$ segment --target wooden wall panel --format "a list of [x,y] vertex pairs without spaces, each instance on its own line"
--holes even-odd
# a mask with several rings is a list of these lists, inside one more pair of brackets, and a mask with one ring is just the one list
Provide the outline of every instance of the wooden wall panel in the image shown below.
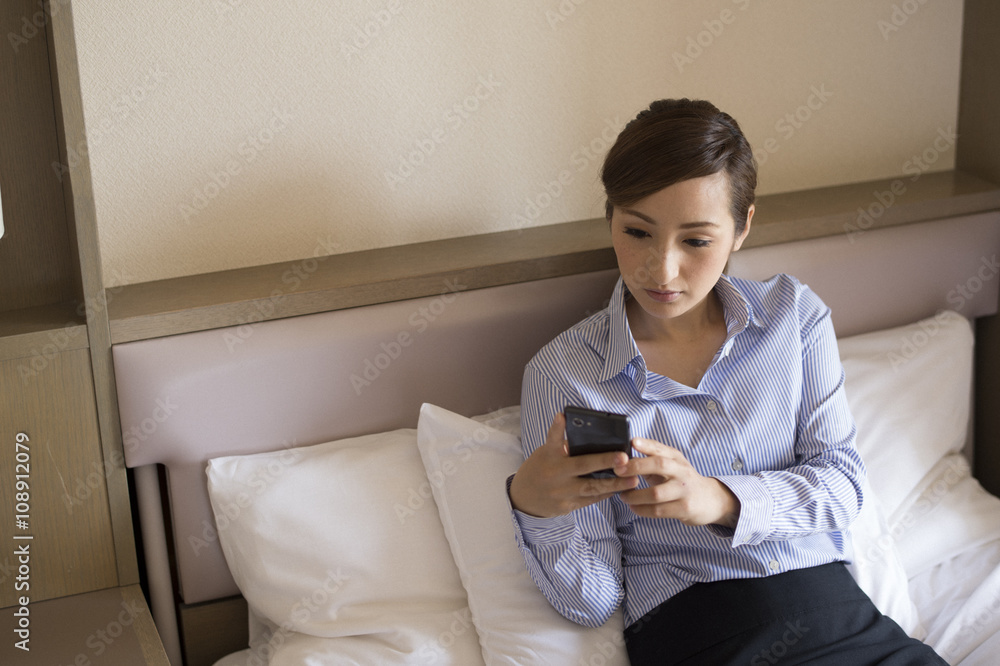
[[[29,595],[31,602],[115,586],[118,582],[108,503],[106,477],[99,437],[89,354],[87,348],[63,352],[48,360],[46,367],[33,374],[26,374],[24,358],[0,362],[0,394],[2,401],[0,420],[0,542],[4,545],[0,555],[0,607],[13,606],[24,592],[16,589],[18,563],[13,550],[28,543],[30,556]],[[16,474],[25,472],[29,486],[27,529],[17,529]],[[19,432],[27,435],[28,468],[18,468],[16,440]],[[14,539],[30,535],[32,539]]]
[[956,148],[956,167],[1000,185],[1000,4],[993,0],[966,0],[964,7],[962,63],[959,104],[958,137]]
[[38,0],[4,0],[0,5],[0,33],[5,37],[0,53],[0,80],[4,88],[0,98],[0,188],[2,192],[5,233],[0,243],[0,312],[70,300],[77,294],[62,185],[52,165],[60,163],[55,120],[46,30],[35,25],[35,15],[41,11]]

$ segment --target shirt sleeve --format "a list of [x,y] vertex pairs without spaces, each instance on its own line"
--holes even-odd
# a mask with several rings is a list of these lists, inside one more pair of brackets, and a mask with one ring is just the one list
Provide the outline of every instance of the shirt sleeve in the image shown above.
[[740,514],[735,531],[730,530],[734,547],[744,544],[757,544],[767,540],[788,540],[822,532],[845,530],[859,513],[863,499],[862,484],[866,474],[863,462],[855,446],[856,426],[850,412],[844,388],[845,374],[840,360],[829,308],[807,287],[795,282],[798,322],[801,333],[802,383],[795,441],[795,464],[785,469],[761,472],[751,475],[718,476],[740,499]]
[[[611,502],[605,500],[565,515],[552,518],[539,518],[511,509],[517,543],[532,579],[553,607],[564,617],[582,625],[594,627],[604,624],[624,599],[621,543],[617,535]],[[522,390],[522,444],[525,458],[543,444],[552,419],[570,402],[542,374],[530,366],[526,369]],[[511,478],[507,480],[508,496]]]

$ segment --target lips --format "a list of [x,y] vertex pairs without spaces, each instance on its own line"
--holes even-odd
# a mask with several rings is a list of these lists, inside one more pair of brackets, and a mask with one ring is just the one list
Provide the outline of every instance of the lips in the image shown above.
[[671,303],[675,301],[680,297],[682,292],[674,291],[659,291],[648,289],[644,290],[652,300],[663,303]]

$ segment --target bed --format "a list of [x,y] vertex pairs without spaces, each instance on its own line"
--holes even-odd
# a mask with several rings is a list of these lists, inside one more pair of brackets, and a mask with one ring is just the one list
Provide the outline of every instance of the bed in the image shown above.
[[[482,289],[444,281],[434,296],[118,344],[113,349],[127,467],[133,468],[153,615],[174,665],[328,664],[626,664],[619,615],[600,629],[578,627],[556,615],[530,582],[513,540],[502,483],[520,462],[518,401],[522,368],[534,352],[559,332],[605,305],[618,271],[602,270]],[[810,285],[832,309],[861,449],[869,467],[870,499],[855,526],[852,572],[879,607],[954,664],[986,664],[1000,648],[1000,502],[984,490],[969,471],[974,449],[1000,443],[971,441],[975,319],[997,313],[1000,213],[988,213],[746,249],[732,256],[729,273],[759,280],[784,271]]]

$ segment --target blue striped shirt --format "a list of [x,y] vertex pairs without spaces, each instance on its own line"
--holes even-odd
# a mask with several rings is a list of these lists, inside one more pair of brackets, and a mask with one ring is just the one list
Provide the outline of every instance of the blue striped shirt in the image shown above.
[[526,366],[522,391],[522,440],[525,457],[543,443],[554,415],[569,404],[628,414],[632,436],[649,438],[678,449],[700,474],[717,478],[730,488],[741,502],[737,527],[683,525],[678,520],[639,518],[617,496],[556,518],[537,518],[514,510],[516,538],[532,578],[553,606],[567,618],[590,627],[603,624],[623,600],[626,627],[691,583],[760,576],[852,558],[848,527],[860,511],[864,466],[855,446],[855,427],[844,392],[844,374],[828,309],[810,289],[787,275],[778,275],[763,283],[722,276],[715,289],[724,308],[727,336],[696,389],[647,370],[629,328],[624,306],[629,293],[620,279],[608,307],[573,326],[543,348]]

